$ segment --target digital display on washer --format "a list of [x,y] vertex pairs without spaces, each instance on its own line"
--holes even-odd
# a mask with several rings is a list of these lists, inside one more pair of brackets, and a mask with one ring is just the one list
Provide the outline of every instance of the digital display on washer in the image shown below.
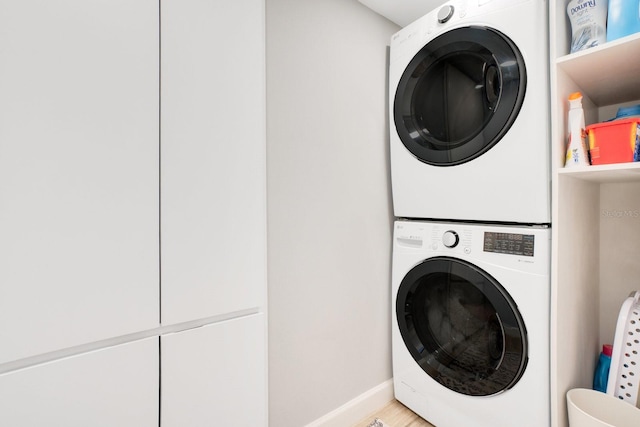
[[526,256],[534,256],[534,235],[530,235],[511,233],[485,232],[484,235],[484,252],[490,252]]

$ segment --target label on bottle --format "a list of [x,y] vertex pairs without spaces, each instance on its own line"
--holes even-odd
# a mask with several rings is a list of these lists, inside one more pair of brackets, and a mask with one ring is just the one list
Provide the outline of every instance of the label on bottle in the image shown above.
[[567,13],[571,22],[572,32],[571,48],[569,52],[573,53],[588,48],[597,46],[606,42],[606,33],[607,3],[600,0],[571,0],[567,7]]

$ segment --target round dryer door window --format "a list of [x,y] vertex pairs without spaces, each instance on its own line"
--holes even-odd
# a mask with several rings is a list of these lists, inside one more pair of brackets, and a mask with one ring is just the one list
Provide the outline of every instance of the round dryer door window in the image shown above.
[[421,161],[436,166],[451,166],[464,163],[480,156],[495,145],[506,134],[518,115],[524,99],[526,84],[526,73],[523,57],[513,42],[503,34],[493,29],[484,27],[462,27],[442,34],[425,45],[410,62],[399,81],[394,101],[394,121],[399,137],[408,150]]
[[521,377],[528,361],[526,332],[523,321],[513,300],[501,285],[490,275],[476,266],[458,259],[446,257],[434,257],[423,262],[409,271],[401,283],[396,300],[396,314],[401,335],[411,355],[422,369],[437,382],[453,391],[467,395],[482,396],[492,395],[511,388]]

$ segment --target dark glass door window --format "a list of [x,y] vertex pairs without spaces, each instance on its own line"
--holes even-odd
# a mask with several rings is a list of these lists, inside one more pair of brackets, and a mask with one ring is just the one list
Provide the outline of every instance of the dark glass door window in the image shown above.
[[496,394],[512,387],[521,377],[527,365],[527,339],[524,324],[514,302],[501,285],[486,272],[467,262],[450,257],[435,257],[427,260],[410,270],[401,283],[397,297],[396,312],[399,328],[405,344],[414,359],[425,372],[442,385],[452,390],[466,395],[483,396]]
[[507,132],[517,117],[524,99],[526,84],[526,72],[523,58],[514,43],[504,35],[494,29],[483,27],[464,27],[449,31],[435,38],[422,48],[409,63],[399,82],[394,101],[394,121],[400,139],[410,152],[423,162],[438,166],[449,166],[463,163],[478,157],[495,145]]

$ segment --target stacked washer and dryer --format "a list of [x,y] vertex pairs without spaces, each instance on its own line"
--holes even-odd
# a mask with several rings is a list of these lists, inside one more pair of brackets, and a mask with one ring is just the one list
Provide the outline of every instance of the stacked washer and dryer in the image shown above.
[[548,3],[543,0],[452,0],[399,31],[391,39],[389,80],[391,173],[395,223],[393,246],[392,291],[392,337],[395,398],[438,427],[541,427],[550,425],[549,341],[550,293],[550,168],[548,72]]

